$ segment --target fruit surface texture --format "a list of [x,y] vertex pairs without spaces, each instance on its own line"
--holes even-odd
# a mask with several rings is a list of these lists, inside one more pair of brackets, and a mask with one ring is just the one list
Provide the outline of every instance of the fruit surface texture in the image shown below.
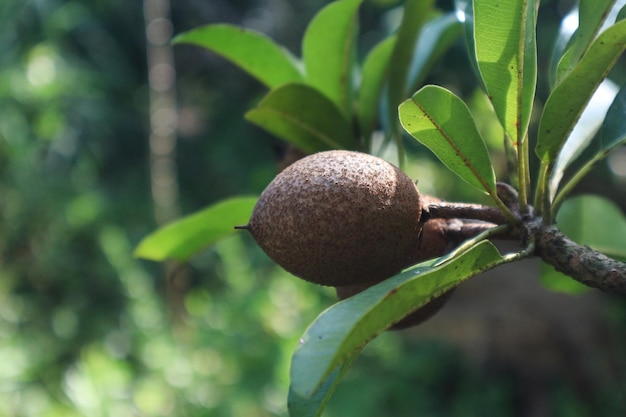
[[[446,235],[446,228],[450,220],[442,219],[431,219],[424,222],[422,228],[422,237],[420,243],[416,249],[410,264],[417,263],[442,256],[454,248],[455,244],[461,242],[452,242]],[[400,330],[418,325],[429,319],[437,313],[447,302],[452,294],[452,290],[430,301],[391,327],[392,330]],[[361,292],[369,288],[377,283],[364,284],[340,287],[336,287],[336,292],[340,301]],[[422,201],[424,204],[435,203],[440,200],[428,196],[422,195]]]
[[308,156],[290,165],[271,182],[260,196],[247,227],[261,248],[276,262],[289,272],[306,280],[324,285],[340,286],[378,282],[395,274],[410,265],[420,244],[422,206],[419,192],[413,181],[394,165],[372,155],[349,151],[327,151]]

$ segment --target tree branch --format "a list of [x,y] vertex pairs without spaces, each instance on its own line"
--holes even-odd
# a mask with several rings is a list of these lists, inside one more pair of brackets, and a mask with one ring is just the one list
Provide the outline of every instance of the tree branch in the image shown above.
[[626,263],[615,260],[589,247],[578,244],[567,237],[556,226],[544,226],[538,221],[529,225],[529,231],[536,244],[536,249],[535,253],[547,263],[553,266],[559,271],[564,273],[585,285],[607,291],[611,291],[626,294]]
[[[608,291],[626,294],[626,263],[611,258],[589,247],[574,242],[553,225],[545,225],[541,218],[533,217],[531,206],[528,213],[520,218],[522,225],[511,225],[512,229],[498,237],[506,239],[519,238],[525,234],[527,243],[534,244],[534,253],[559,271],[588,286]],[[440,218],[449,220],[445,226],[447,239],[451,241],[462,241],[499,225],[507,224],[507,219],[499,209],[493,207],[474,204],[446,202],[429,196],[424,196],[424,212],[428,219]],[[500,186],[499,193],[506,203],[514,203],[513,194]],[[476,219],[480,222],[471,222]]]

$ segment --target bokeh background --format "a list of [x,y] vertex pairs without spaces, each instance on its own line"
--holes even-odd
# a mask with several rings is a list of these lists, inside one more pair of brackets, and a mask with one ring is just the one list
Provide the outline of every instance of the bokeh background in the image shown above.
[[[260,193],[276,174],[282,143],[243,121],[242,115],[264,95],[263,87],[218,56],[192,46],[169,47],[170,36],[206,23],[229,22],[262,31],[297,54],[305,25],[327,0],[176,0],[170,5],[164,0],[3,0],[0,4],[0,416],[285,416],[290,356],[307,325],[334,300],[334,292],[295,279],[271,263],[244,233],[226,239],[182,265],[163,265],[135,259],[132,251],[140,239],[170,219],[193,212],[228,196]],[[593,291],[577,295],[554,294],[538,283],[539,263],[528,261],[491,272],[464,284],[438,316],[419,328],[384,334],[367,347],[330,402],[326,416],[581,416],[608,417],[626,415],[626,306],[622,298]],[[447,86],[468,100],[499,162],[499,131],[465,59],[461,39],[437,67],[428,81]],[[410,176],[419,178],[421,190],[446,198],[480,201],[482,197],[465,188],[415,143],[408,141]],[[625,154],[618,152],[584,181],[577,192],[601,193],[626,208]],[[396,0],[366,0],[361,17],[361,53],[390,31],[398,17]],[[540,68],[545,71],[559,22],[572,5],[572,1],[542,1],[539,24]],[[452,11],[452,1],[438,1],[439,8]],[[546,91],[545,80],[539,85],[539,106]]]

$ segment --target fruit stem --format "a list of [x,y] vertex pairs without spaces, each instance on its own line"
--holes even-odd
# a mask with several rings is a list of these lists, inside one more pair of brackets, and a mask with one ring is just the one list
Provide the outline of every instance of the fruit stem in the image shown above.
[[479,220],[499,225],[508,223],[508,219],[500,209],[493,207],[476,204],[461,203],[440,201],[436,203],[428,205],[425,210],[430,218],[459,219],[464,219]]

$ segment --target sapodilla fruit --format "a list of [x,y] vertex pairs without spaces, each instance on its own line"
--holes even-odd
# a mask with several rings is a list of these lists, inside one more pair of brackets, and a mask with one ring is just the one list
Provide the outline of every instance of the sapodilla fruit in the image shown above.
[[[411,263],[414,264],[442,256],[454,248],[458,242],[451,242],[446,233],[447,228],[449,227],[448,223],[457,220],[435,219],[430,219],[423,223],[422,234],[421,240],[415,252]],[[434,316],[447,302],[454,291],[452,289],[429,302],[407,316],[390,328],[393,330],[397,330],[415,326],[420,324]],[[367,289],[376,283],[364,284],[340,287],[336,287],[336,292],[339,299],[342,300],[357,294]],[[435,203],[437,199],[425,195],[421,197],[424,204]]]
[[280,173],[261,194],[246,228],[269,257],[291,273],[308,281],[323,285],[342,286],[379,282],[399,272],[410,265],[420,241],[422,203],[416,185],[399,169],[386,161],[368,154],[350,151],[337,150],[317,153],[298,160]]

